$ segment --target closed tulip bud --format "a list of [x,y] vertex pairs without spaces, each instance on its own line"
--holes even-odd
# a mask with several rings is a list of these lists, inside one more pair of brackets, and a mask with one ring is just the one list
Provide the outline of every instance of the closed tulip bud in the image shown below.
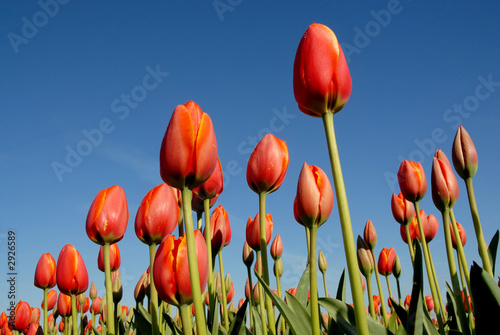
[[318,264],[319,268],[323,275],[326,272],[328,265],[327,261],[322,251],[320,249],[318,259]]
[[37,264],[36,271],[35,269],[34,284],[35,286],[42,289],[46,289],[54,287],[56,284],[56,264],[55,260],[50,253],[45,253],[41,255],[41,256]]
[[118,275],[113,281],[112,284],[113,302],[116,303],[120,302],[122,298],[123,294],[123,290],[120,278]]
[[406,225],[412,221],[415,216],[415,212],[413,204],[411,202],[404,198],[403,194],[400,191],[399,195],[393,194],[391,200],[391,207],[394,218],[397,222],[403,225]]
[[273,272],[276,277],[281,277],[283,273],[283,264],[281,258],[279,258],[275,260],[273,267]]
[[98,296],[93,301],[91,308],[93,308],[90,310],[94,312],[94,314],[100,314],[101,312],[100,307],[102,299]]
[[129,217],[127,201],[124,190],[120,186],[116,185],[109,188],[101,190],[96,196],[92,203],[87,216],[86,225],[86,231],[89,238],[94,242],[101,245],[116,243],[122,239],[126,230]]
[[245,299],[241,298],[239,301],[238,306],[238,310],[242,307],[245,301]]
[[271,255],[274,261],[282,257],[283,249],[282,241],[280,235],[281,234],[277,234],[272,243],[270,250]]
[[164,237],[172,233],[177,226],[179,217],[179,208],[173,190],[166,184],[161,184],[149,191],[143,199],[138,209],[135,220],[135,232],[138,238],[144,243],[148,245],[157,244],[161,243]]
[[150,269],[148,266],[148,268],[141,276],[139,280],[136,285],[134,292],[134,299],[138,302],[142,302],[145,296],[147,291],[149,291],[148,286],[149,288],[150,273]]
[[[211,243],[212,251],[214,256],[225,246],[225,242],[226,236],[227,231],[226,230],[229,225],[229,220],[228,215],[222,205],[219,205],[212,213],[210,217],[210,229]],[[204,234],[205,237],[205,231]]]
[[57,311],[59,315],[63,316],[67,316],[71,315],[72,310],[71,309],[71,296],[65,294],[61,292],[59,294],[57,306]]
[[230,285],[229,285],[225,287],[230,287],[229,291],[227,293],[227,303],[229,303],[233,300],[235,293],[234,286],[232,282],[231,281]]
[[398,255],[396,253],[396,256],[394,258],[393,267],[392,265],[393,274],[396,279],[399,279],[401,274],[402,269],[401,268],[401,263]]
[[231,277],[229,273],[227,273],[225,279],[225,284],[226,290],[231,286],[232,280],[231,282]]
[[368,220],[365,226],[364,231],[364,241],[370,246],[372,250],[374,249],[377,243],[377,234],[373,224],[371,220]]
[[[428,242],[432,241],[433,239],[436,235],[439,228],[439,222],[435,216],[431,214],[429,214],[426,219],[427,224],[424,228],[424,232],[427,243]],[[423,211],[422,209],[421,212]]]
[[304,164],[300,173],[297,187],[296,202],[297,214],[302,224],[309,228],[314,226],[318,227],[322,225],[329,217],[333,208],[333,191],[329,179],[323,170],[316,166],[305,163]]
[[285,141],[279,139],[275,136],[271,134],[266,134],[253,150],[248,162],[246,175],[248,184],[251,189],[258,194],[264,192],[268,194],[277,190],[282,184],[286,174],[289,162],[288,149]]
[[56,276],[57,285],[60,292],[69,295],[73,294],[77,295],[87,290],[88,286],[88,274],[82,258],[79,252],[70,244],[64,246],[59,255],[57,263]]
[[254,258],[254,254],[252,249],[248,244],[246,240],[245,240],[243,248],[243,254],[242,256],[243,262],[247,267],[251,267],[252,263],[253,265]]
[[[57,294],[56,290],[49,290],[47,294],[47,310],[52,310],[56,304],[57,302]],[[45,300],[42,300],[41,308],[44,308],[44,304]]]
[[[153,275],[154,283],[157,289],[159,297],[166,302],[177,306],[191,304],[193,301],[188,263],[187,248],[187,244],[185,236],[180,237],[177,239],[172,235],[168,235],[162,242],[159,247],[156,254],[153,267]],[[200,286],[200,290],[204,291],[208,278],[208,263],[206,242],[199,230],[195,230],[194,234],[195,238],[197,264],[198,268]]]
[[383,248],[379,256],[378,265],[378,272],[382,275],[386,276],[391,275],[393,271],[394,259],[396,255],[395,249],[392,247],[388,249],[387,248]]
[[[119,248],[117,243],[114,243],[110,245],[109,257],[110,255],[110,271],[114,271],[118,270],[121,264],[121,258]],[[98,255],[98,266],[99,270],[103,272],[105,271],[104,264],[104,253],[103,246],[100,246],[100,249]]]
[[416,202],[420,200],[425,196],[427,189],[427,184],[425,174],[422,165],[418,162],[416,163],[412,161],[404,160],[401,164],[397,175],[400,188],[403,195],[406,199],[412,202]]
[[434,308],[434,302],[431,296],[425,296],[425,300],[427,309],[429,312],[433,310]]
[[361,272],[365,277],[369,277],[373,271],[375,266],[369,245],[365,242],[361,236],[358,236],[357,243],[357,256],[359,267]]
[[85,304],[85,297],[86,299],[85,293],[80,293],[82,294],[77,295],[77,301],[76,299],[77,305],[77,309],[80,311],[81,308],[79,308]]
[[432,189],[432,195],[435,206],[441,211],[443,211],[447,208],[452,208],[458,198],[459,192],[458,183],[454,174],[448,161],[441,158],[446,156],[439,149],[433,159],[431,179]]
[[[467,239],[466,233],[463,227],[460,223],[456,222],[457,227],[462,244],[462,246],[465,246]],[[450,230],[453,248],[457,249],[457,243],[456,239],[452,225],[454,223],[450,222]]]
[[218,157],[217,152],[217,144],[212,122],[208,114],[204,113],[201,109],[199,105],[192,101],[190,101],[183,105],[178,105],[175,109],[170,120],[163,139],[160,151],[160,171],[162,179],[168,184],[180,190],[187,188],[191,190],[203,184],[212,174],[216,166]]
[[199,199],[203,200],[208,199],[212,199],[218,197],[222,193],[223,189],[223,173],[219,157],[217,159],[217,163],[213,172],[209,178],[202,184],[194,189],[193,190],[193,194],[197,196]]
[[96,298],[97,294],[97,290],[93,282],[91,282],[91,288],[90,286],[89,296],[92,300]]
[[[249,216],[246,228],[246,241],[251,248],[256,251],[260,251],[260,216],[258,212],[253,221]],[[269,212],[266,216],[266,243],[268,244],[272,236],[273,226],[272,216]]]
[[300,110],[304,113],[315,117],[319,117],[328,112],[335,113],[341,110],[347,102],[350,96],[352,88],[351,78],[345,57],[341,47],[333,31],[325,25],[314,23],[308,27],[299,44],[295,57],[293,75],[293,82],[294,94]]
[[468,133],[462,125],[460,125],[457,131],[456,137],[455,137],[452,150],[452,158],[456,173],[463,179],[473,178],[477,171],[478,167],[478,156],[473,142]]

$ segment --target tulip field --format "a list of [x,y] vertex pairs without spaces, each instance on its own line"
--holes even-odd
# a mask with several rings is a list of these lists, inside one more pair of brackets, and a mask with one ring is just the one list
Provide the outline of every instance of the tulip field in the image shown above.
[[[217,118],[195,98],[173,104],[166,124],[154,146],[159,158],[153,177],[163,181],[142,194],[139,206],[132,204],[129,192],[120,184],[102,184],[85,205],[86,220],[62,232],[52,231],[54,241],[45,240],[29,249],[38,259],[29,278],[39,295],[15,301],[9,297],[22,289],[16,269],[24,247],[17,229],[11,228],[6,236],[6,255],[8,263],[9,305],[0,307],[0,334],[88,335],[185,335],[232,334],[236,335],[425,334],[492,334],[500,316],[500,278],[498,268],[499,226],[491,228],[491,219],[483,217],[475,182],[482,172],[479,166],[483,156],[498,156],[498,150],[483,151],[474,139],[482,135],[460,123],[446,147],[434,148],[427,160],[401,159],[396,170],[391,172],[395,192],[380,191],[370,196],[384,198],[392,222],[381,223],[367,216],[362,228],[351,219],[358,218],[360,205],[349,206],[361,199],[350,193],[353,180],[344,177],[346,162],[364,154],[342,149],[345,135],[342,114],[351,113],[349,101],[356,99],[351,48],[340,41],[340,34],[333,26],[311,21],[301,36],[287,36],[295,41],[289,88],[294,100],[297,123],[312,124],[323,140],[307,150],[329,164],[317,165],[316,161],[301,161],[297,176],[288,174],[296,144],[308,146],[306,140],[288,141],[277,131],[262,132],[248,152],[241,174],[229,174],[217,131]],[[229,189],[234,199],[247,191],[251,200],[244,199],[246,224],[235,224],[222,198]],[[130,287],[125,285],[124,264],[143,273]],[[382,28],[382,13],[400,14],[390,1],[386,9],[371,14]],[[149,67],[143,81],[144,93],[160,70]],[[55,243],[59,236],[66,236],[58,253],[46,252],[47,244]],[[92,261],[82,256],[88,251],[77,247],[83,239],[96,256]],[[231,11],[215,1],[217,16],[239,10],[234,3]],[[245,190],[235,190],[228,178],[246,180]],[[301,255],[305,261],[288,260],[287,247]],[[133,236],[136,247],[125,250],[124,235]],[[325,240],[335,234],[336,248],[330,252]],[[285,207],[276,206],[276,198],[294,199]],[[285,210],[295,222],[275,220]],[[285,112],[271,117],[270,126],[279,119],[286,123]],[[290,269],[293,262],[299,271],[290,284]],[[103,137],[110,124],[101,121],[99,130]],[[283,195],[285,184],[292,185],[292,194]],[[287,244],[290,235],[304,243]],[[368,171],[379,162],[364,162]],[[477,250],[466,250],[466,243],[477,245]],[[361,185],[370,193],[375,193],[370,185]],[[238,264],[228,261],[238,254]],[[471,221],[467,229],[460,222]],[[480,88],[491,91],[484,82]],[[335,264],[333,255],[343,263]]]

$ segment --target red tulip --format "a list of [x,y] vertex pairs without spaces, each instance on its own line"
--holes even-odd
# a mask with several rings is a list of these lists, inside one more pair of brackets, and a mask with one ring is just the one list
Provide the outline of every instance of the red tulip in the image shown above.
[[56,284],[56,263],[54,257],[49,253],[45,253],[41,255],[41,256],[37,264],[36,271],[35,269],[34,284],[35,286],[42,289],[46,289],[54,287]]
[[404,198],[403,194],[400,191],[399,195],[393,194],[391,201],[391,207],[393,215],[396,221],[400,224],[405,225],[411,222],[415,216],[415,212],[413,204],[411,202]]
[[263,192],[271,193],[277,190],[283,182],[287,171],[289,160],[288,151],[286,143],[271,134],[266,134],[256,146],[249,159],[247,169],[247,181],[250,188],[255,192],[259,194]]
[[[256,251],[260,251],[260,217],[258,212],[253,220],[249,217],[246,228],[246,240],[248,244],[252,249]],[[266,216],[266,243],[268,244],[272,236],[273,226],[272,216],[269,212]]]
[[28,328],[28,332],[27,330],[26,335],[37,335],[38,331],[38,328],[41,326],[37,323],[30,323]]
[[116,185],[109,188],[101,190],[96,196],[89,210],[86,223],[86,229],[88,237],[94,242],[101,245],[107,243],[112,244],[120,241],[123,237],[126,230],[129,217],[127,201],[124,190],[119,186]]
[[409,307],[411,300],[411,295],[407,295],[405,298],[404,302],[404,306],[407,307]]
[[277,234],[272,243],[270,250],[271,255],[274,261],[282,257],[283,249],[282,241],[280,235],[281,234]]
[[161,243],[164,237],[172,233],[177,226],[179,215],[179,208],[173,190],[166,184],[161,184],[149,191],[143,199],[138,209],[135,220],[135,231],[138,238],[144,243],[149,245]]
[[[214,257],[225,245],[226,241],[227,227],[229,226],[229,222],[228,215],[222,205],[219,205],[213,212],[210,218],[210,228],[211,244],[213,255]],[[203,235],[205,236],[205,232]]]
[[[47,310],[52,310],[57,302],[57,293],[55,289],[48,291],[47,296]],[[42,300],[41,308],[44,308],[44,300]]]
[[231,282],[230,288],[228,292],[227,293],[227,303],[229,304],[232,300],[234,298],[235,292],[233,283]]
[[8,323],[7,318],[7,316],[4,310],[0,315],[0,334],[4,334],[1,331],[5,324],[6,326]]
[[89,297],[84,297],[83,302],[83,307],[79,301],[80,299],[77,300],[77,310],[79,311],[83,311],[81,312],[85,313],[89,311],[90,304],[90,300]]
[[361,272],[365,277],[369,277],[374,270],[375,266],[373,258],[370,247],[364,240],[361,236],[358,235],[357,242],[357,258],[359,267]]
[[100,314],[100,305],[102,300],[101,297],[97,296],[93,301],[93,302],[90,308],[91,313],[93,311],[96,315]]
[[478,167],[478,158],[476,150],[473,142],[468,133],[462,125],[460,125],[453,143],[452,156],[453,163],[456,171],[459,176],[464,179],[471,178],[476,174]]
[[458,198],[459,192],[458,183],[456,178],[446,157],[442,151],[438,150],[433,160],[431,177],[432,195],[435,206],[441,211],[443,211],[447,208],[452,208]]
[[427,225],[424,229],[424,232],[427,243],[428,242],[432,241],[433,239],[436,235],[439,228],[439,222],[435,216],[431,214],[430,213],[427,217],[426,222],[427,220]]
[[58,329],[60,333],[63,333],[65,328],[64,322],[62,319],[59,324],[59,325]]
[[300,173],[297,187],[296,204],[297,215],[301,223],[307,227],[317,226],[318,227],[322,225],[329,217],[333,208],[333,191],[328,178],[323,170],[316,166],[305,163],[304,164]]
[[347,102],[350,96],[352,88],[351,78],[345,57],[341,47],[335,35],[331,29],[321,24],[312,23],[304,34],[299,44],[295,58],[293,76],[293,85],[295,97],[300,110],[306,114],[316,117],[320,117],[327,112],[335,113],[341,110]]
[[59,294],[57,306],[57,311],[59,315],[63,316],[67,316],[71,315],[72,311],[71,306],[71,296],[65,294],[61,292]]
[[249,267],[253,264],[254,258],[254,254],[252,249],[249,245],[247,241],[245,240],[243,248],[242,257],[244,264],[248,267]]
[[9,320],[9,324],[13,330],[22,331],[28,327],[31,316],[31,309],[28,303],[24,301],[20,300],[17,304],[14,310],[14,315],[11,314]]
[[82,258],[79,252],[72,245],[66,244],[60,252],[58,259],[56,273],[57,285],[60,292],[69,295],[73,294],[77,295],[87,290],[88,286],[88,274]]
[[381,300],[379,295],[373,295],[373,301],[375,312],[376,313],[378,314],[379,312],[379,306],[381,302]]
[[189,101],[184,105],[179,105],[175,108],[165,133],[162,143],[160,153],[160,171],[162,179],[168,184],[180,190],[186,188],[193,189],[201,185],[212,175],[217,163],[217,144],[212,122],[208,114],[202,112],[200,106],[193,101]]
[[[121,262],[121,258],[119,248],[117,244],[118,243],[114,243],[110,245],[110,250],[109,254],[110,258],[110,269],[112,272],[118,270],[120,266]],[[103,246],[100,246],[99,252],[98,255],[98,266],[99,270],[103,272],[105,271],[104,266],[104,253]]]
[[378,265],[378,270],[381,275],[387,276],[391,274],[392,274],[394,261],[396,254],[395,249],[392,247],[388,249],[387,248],[383,248],[379,256]]
[[364,231],[364,241],[370,246],[372,250],[374,249],[377,243],[377,234],[373,224],[371,220],[368,220],[365,226]]
[[148,268],[141,276],[139,280],[136,285],[134,292],[134,299],[138,302],[142,302],[147,292],[149,293],[150,275],[150,267],[148,267]]
[[404,198],[412,202],[416,202],[420,200],[425,196],[427,189],[427,184],[425,174],[422,165],[418,162],[416,163],[412,161],[404,160],[401,164],[397,175],[398,177],[399,185]]
[[209,178],[202,184],[194,189],[193,188],[193,193],[202,200],[207,199],[211,199],[215,198],[221,194],[223,190],[223,174],[221,165],[219,157],[217,159],[217,163],[213,172]]
[[[176,306],[191,304],[193,301],[188,263],[187,258],[187,245],[185,236],[176,239],[173,235],[168,235],[162,242],[159,247],[156,254],[153,267],[153,279],[160,298],[165,301]],[[199,272],[200,290],[204,291],[208,278],[208,266],[207,249],[205,241],[200,231],[195,229],[195,238],[197,262]]]
[[40,308],[36,307],[34,308],[29,308],[31,309],[31,313],[29,323],[35,323],[35,324],[39,323],[41,313]]
[[430,296],[425,296],[425,300],[427,309],[429,312],[433,310],[434,308],[434,302],[432,297]]
[[[408,227],[411,240],[414,241],[417,236],[420,240],[420,237],[418,223],[416,215],[413,219],[407,226]],[[403,241],[408,244],[405,227],[404,225],[400,225],[400,233]]]
[[[462,244],[462,246],[465,246],[467,239],[466,233],[463,227],[460,223],[456,222],[458,231],[459,233]],[[450,230],[452,242],[452,244],[455,249],[457,248],[457,243],[456,239],[452,225],[452,223],[450,220]]]

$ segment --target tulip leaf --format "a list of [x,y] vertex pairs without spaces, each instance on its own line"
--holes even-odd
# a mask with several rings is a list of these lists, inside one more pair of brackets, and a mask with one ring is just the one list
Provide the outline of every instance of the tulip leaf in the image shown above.
[[299,322],[302,323],[308,334],[312,333],[312,329],[311,324],[312,322],[311,317],[310,310],[303,306],[298,300],[298,299],[288,292],[286,292],[286,298],[287,304],[292,310],[295,314],[296,315]]
[[[274,293],[259,275],[255,272],[256,277],[262,285],[267,295],[269,295],[271,299],[277,308],[283,316],[290,327],[290,329],[294,335],[311,334],[306,329],[304,324],[299,321],[299,318],[289,306]],[[256,323],[254,327],[257,327]]]
[[151,334],[152,332],[152,326],[151,315],[146,311],[142,305],[143,304],[139,304],[138,307],[137,312],[135,315],[136,320],[137,324],[137,328],[140,334]]
[[471,268],[470,275],[471,294],[472,298],[475,317],[476,329],[476,333],[479,334],[487,333],[496,327],[500,313],[500,289],[494,279],[476,263],[474,262]]
[[[208,313],[210,314],[208,315],[212,317],[212,319],[209,319],[209,325],[207,325],[210,334],[211,333],[213,335],[217,335],[219,334],[218,329],[219,327],[217,326],[218,322],[218,308],[214,307],[212,313]],[[213,301],[214,306],[218,306],[218,299],[215,295]],[[212,328],[211,331],[210,333],[210,328]]]
[[391,299],[392,306],[394,307],[395,313],[399,318],[403,327],[401,328],[406,328],[408,316],[407,311],[401,306],[391,297],[390,299]]
[[255,307],[251,306],[251,307],[253,310],[254,327],[253,331],[255,335],[263,335],[261,318],[258,309]]
[[393,333],[395,333],[397,330],[398,314],[396,313],[392,313],[388,320],[387,325],[387,329]]
[[344,268],[341,276],[339,282],[337,290],[336,299],[337,299],[344,302],[346,301],[346,291],[345,272],[345,268]]
[[448,327],[450,329],[450,333],[452,331],[461,333],[461,331],[459,331],[459,324],[457,321],[457,308],[455,299],[451,288],[447,282],[447,295],[446,293],[447,300],[447,309],[448,319],[447,323]]
[[231,324],[228,332],[232,335],[238,335],[240,332],[241,327],[244,321],[245,313],[246,315],[246,310],[248,303],[248,298],[247,298],[236,314]]
[[295,295],[295,298],[305,307],[307,306],[310,278],[310,267],[308,263],[299,281]]
[[171,334],[179,335],[183,333],[175,322],[170,315],[165,312],[163,313],[163,317],[167,324]]
[[336,322],[333,318],[330,318],[328,326],[328,335],[345,335],[345,333]]
[[499,231],[498,229],[490,242],[488,249],[488,253],[490,258],[490,262],[492,267],[492,272],[495,273],[495,267],[497,252],[499,240]]

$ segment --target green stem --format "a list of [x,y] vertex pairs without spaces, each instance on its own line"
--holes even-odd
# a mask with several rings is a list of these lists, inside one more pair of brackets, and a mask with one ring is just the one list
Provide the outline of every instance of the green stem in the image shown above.
[[[441,294],[439,284],[436,273],[435,268],[433,263],[433,259],[431,253],[429,244],[427,244],[428,251],[429,255],[429,258],[431,262],[432,275],[435,283],[438,297],[441,311],[445,311],[444,305],[443,303]],[[446,314],[443,313],[444,322],[446,322]]]
[[219,264],[219,268],[221,276],[221,285],[222,301],[224,324],[225,329],[229,329],[228,309],[227,308],[227,297],[225,285],[225,276],[224,272],[222,256],[222,252],[220,251],[218,252]]
[[376,319],[375,308],[374,310],[373,293],[372,288],[371,275],[364,278],[366,278],[367,291],[369,304],[369,308],[370,314],[373,319]]
[[414,263],[414,257],[415,259],[413,244],[409,230],[409,224],[407,224],[406,226],[405,224],[405,229],[408,245],[411,258],[412,264]]
[[156,243],[152,243],[149,247],[150,265],[150,298],[149,296],[150,303],[150,311],[152,318],[152,334],[156,335],[160,334],[159,326],[160,324],[159,320],[158,307],[158,296],[156,288],[154,283],[153,276],[153,266],[156,253],[157,247]]
[[95,315],[93,306],[94,304],[94,299],[92,299],[92,303],[90,307],[91,311],[91,318],[92,316],[91,320],[93,328],[92,326],[91,330],[92,334],[95,334],[94,329],[94,327],[97,328],[97,325],[95,321]]
[[320,335],[320,326],[319,307],[318,303],[317,280],[317,258],[316,254],[317,242],[317,233],[318,227],[312,226],[310,229],[310,255],[309,259],[310,269],[310,296],[311,318],[313,335]]
[[47,335],[48,333],[48,306],[47,308],[48,300],[47,302],[48,296],[48,290],[46,287],[43,291],[44,297],[44,303],[43,307],[44,313],[44,325],[43,327],[44,335]]
[[70,325],[69,322],[69,318],[70,317],[66,316],[64,318],[64,329],[63,333],[66,335],[68,334],[68,330]]
[[361,283],[359,279],[359,266],[357,260],[357,256],[351,222],[347,199],[341,168],[336,140],[335,136],[333,118],[333,113],[324,113],[323,120],[326,136],[333,176],[342,231],[345,252],[351,289],[355,315],[357,333],[361,335],[368,335],[368,326],[365,312],[365,308]]
[[396,278],[397,284],[398,298],[399,304],[400,306],[404,305],[402,303],[402,299],[400,285],[399,278]]
[[182,195],[183,213],[185,225],[185,235],[187,246],[188,259],[190,278],[195,314],[195,318],[198,334],[199,335],[206,335],[206,325],[201,294],[199,272],[197,262],[196,248],[193,224],[191,204],[191,195],[192,191],[185,187],[182,191]]
[[[260,281],[257,282],[258,288],[259,304],[261,321],[263,330],[262,331],[263,334],[266,335],[268,334],[267,324],[266,320],[265,311],[266,311],[263,294],[263,289],[262,285]],[[256,251],[257,261],[258,274],[261,278],[262,276],[262,262],[261,251],[259,250],[260,251]],[[253,288],[251,288],[251,294],[253,294]]]
[[460,236],[454,214],[453,209],[450,209],[450,217],[452,225],[453,232],[455,237],[457,247],[457,251],[459,263],[459,266],[461,262],[465,276],[467,288],[468,288],[470,292],[470,276],[468,267],[465,254],[463,248],[462,242]]
[[[393,298],[393,297],[390,284],[389,276],[385,276],[386,278],[387,285],[389,294],[389,298]],[[394,312],[394,308],[391,303],[391,311]]]
[[249,301],[250,309],[249,307],[250,315],[250,326],[251,330],[255,331],[253,321],[253,309],[254,305],[253,294],[253,289],[250,266],[247,267],[247,272],[249,287],[249,291],[250,293],[248,299],[249,297]]
[[[276,278],[277,285],[278,295],[281,300],[283,300],[283,296],[281,282],[281,276],[277,275]],[[281,324],[282,330],[281,332],[283,333],[285,330],[285,320],[282,316]]]
[[[208,320],[212,320],[213,315],[215,306],[215,299],[214,276],[214,267],[212,255],[211,237],[211,233],[210,210],[210,199],[204,199],[204,208],[205,226],[205,230],[204,232],[207,249],[208,263],[208,281],[209,313]],[[214,327],[214,325],[211,326]]]
[[[259,208],[260,230],[260,247],[261,251],[262,271],[264,282],[268,285],[270,285],[268,266],[267,255],[267,230],[266,228],[267,224],[265,208],[266,198],[266,192],[261,192],[259,195]],[[272,301],[267,293],[265,293],[265,302],[267,314],[268,324],[270,334],[275,335],[275,327],[274,310],[272,305]]]
[[183,334],[188,335],[192,335],[192,329],[190,319],[191,319],[191,315],[189,309],[191,305],[182,305],[179,307],[180,311],[180,315],[182,326]]
[[107,316],[106,325],[106,335],[115,335],[115,328],[113,314],[114,316],[113,309],[113,303],[112,284],[110,262],[110,244],[106,242],[103,246],[103,252],[105,271],[105,277],[106,299]]
[[484,270],[490,274],[494,278],[491,265],[486,243],[484,238],[478,212],[473,185],[472,177],[465,179],[471,213],[473,221],[478,245],[479,253],[483,263]]
[[71,294],[71,298],[72,314],[72,323],[73,321],[72,327],[73,331],[73,335],[78,335],[77,318],[78,311],[77,308],[76,300],[76,296],[75,294]]
[[377,262],[374,254],[374,250],[372,248],[371,251],[372,257],[375,265],[374,267],[378,290],[380,298],[381,310],[382,317],[384,321],[384,324],[387,325],[388,320],[385,305],[385,301],[384,297],[380,278],[378,270]]
[[114,314],[115,328],[115,334],[119,334],[119,327],[118,310],[118,305],[117,301],[116,304],[114,301]]
[[327,297],[329,297],[328,292],[326,279],[326,275],[325,272],[322,272],[323,282],[324,283],[325,297],[329,298]]
[[202,223],[203,225],[202,216],[202,212],[200,211],[196,211],[197,219],[197,229],[200,230],[202,229]]
[[310,253],[310,229],[306,227],[305,228],[306,235],[307,251],[308,252],[307,259],[307,263],[306,267],[309,263]]

